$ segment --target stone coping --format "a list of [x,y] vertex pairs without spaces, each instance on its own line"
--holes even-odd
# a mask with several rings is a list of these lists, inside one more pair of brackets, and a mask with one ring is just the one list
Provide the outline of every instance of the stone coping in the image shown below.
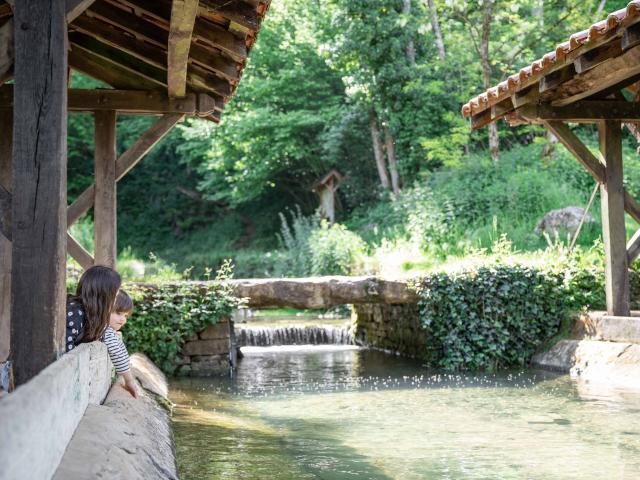
[[601,340],[605,341],[640,344],[640,311],[632,311],[630,317],[613,316],[601,311],[596,311],[581,315],[575,325],[572,337],[576,339]]
[[90,405],[77,428],[54,476],[55,480],[68,480],[96,478],[136,480],[141,479],[178,479],[169,413],[167,409],[170,404],[166,399],[168,388],[166,379],[160,370],[144,355],[134,354],[131,358],[132,373],[141,385],[143,390],[139,398],[135,399],[125,390],[120,382],[115,382],[102,405]]
[[535,355],[532,360],[532,365],[545,369],[569,374],[573,377],[590,382],[605,384],[611,387],[616,387],[627,389],[640,390],[640,345],[628,343],[585,340],[560,340],[549,351]]
[[105,345],[99,341],[81,345],[69,353],[62,356],[25,384],[0,399],[0,476],[1,480],[26,479],[33,480],[50,479],[58,466],[70,441],[88,406],[100,404],[111,386],[111,374],[112,368]]

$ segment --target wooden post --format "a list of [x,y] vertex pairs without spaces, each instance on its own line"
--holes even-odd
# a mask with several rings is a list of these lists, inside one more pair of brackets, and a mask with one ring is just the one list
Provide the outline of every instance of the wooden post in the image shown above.
[[11,356],[17,385],[23,384],[57,358],[64,350],[65,306],[66,225],[67,60],[65,1],[15,2],[14,14],[15,26],[15,66],[13,153],[12,250]]
[[610,315],[623,316],[630,316],[630,299],[624,211],[623,162],[622,158],[621,125],[620,121],[604,121],[599,125],[600,151],[605,162],[605,181],[601,186],[602,222],[605,253],[605,271],[607,311]]
[[95,111],[95,182],[94,219],[95,263],[115,268],[117,255],[116,182],[116,111]]
[[[0,234],[0,362],[6,361],[9,356],[11,289],[11,242],[4,236]],[[13,113],[11,109],[0,109],[0,185],[10,191],[12,182],[11,175],[12,139]]]

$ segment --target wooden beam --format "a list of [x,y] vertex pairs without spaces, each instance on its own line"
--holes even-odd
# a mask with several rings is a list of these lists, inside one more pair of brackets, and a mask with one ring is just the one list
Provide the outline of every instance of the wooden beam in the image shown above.
[[592,68],[610,59],[621,55],[623,50],[621,46],[620,39],[614,39],[614,40],[597,48],[591,50],[576,58],[573,64],[575,67],[575,72],[579,74],[583,73]]
[[71,23],[74,19],[81,15],[95,0],[66,0],[66,17],[67,23]]
[[95,111],[95,185],[94,208],[94,239],[96,264],[108,266],[115,269],[117,254],[117,232],[116,228],[117,222],[116,199],[116,111]]
[[119,89],[141,90],[166,90],[166,76],[163,70],[153,66],[112,47],[96,40],[79,32],[71,32],[69,38],[72,47],[69,56],[69,64],[73,68]]
[[[117,159],[115,173],[117,182],[122,179],[177,123],[183,119],[184,115],[180,114],[166,114],[157,121],[126,151]],[[72,224],[89,211],[93,204],[95,193],[95,184],[91,184],[67,209],[67,221],[68,225]]]
[[248,30],[255,32],[259,29],[260,21],[257,11],[255,7],[239,0],[201,0],[200,3],[204,8],[235,23]]
[[627,259],[629,267],[637,258],[640,254],[640,228],[632,237],[627,244]]
[[77,261],[80,266],[85,270],[89,268],[95,264],[95,260],[87,250],[68,233],[66,237],[67,247],[67,252],[73,259]]
[[576,75],[576,70],[574,64],[570,64],[565,67],[561,69],[552,72],[542,78],[539,83],[538,89],[540,93],[543,93],[553,89],[566,82],[572,79]]
[[619,56],[608,60],[585,72],[573,80],[566,82],[559,89],[560,98],[551,102],[555,106],[564,106],[594,95],[612,86],[617,85],[634,76],[640,74],[640,45],[628,50]]
[[[206,44],[223,52],[228,55],[237,62],[242,63],[247,59],[247,49],[243,39],[236,36],[232,33],[222,27],[203,18],[197,17],[194,26],[194,38],[197,42]],[[172,3],[171,0],[119,0],[118,3],[126,5],[138,12],[153,19],[158,24],[169,30]]]
[[[10,18],[7,22],[0,27],[0,77],[4,77],[9,72],[13,65],[14,59],[14,19]],[[86,10],[86,8],[95,0],[66,0],[66,15],[67,24],[71,22]],[[7,15],[7,9],[5,6],[2,13]]]
[[621,43],[622,50],[625,51],[640,44],[640,23],[636,23],[636,24],[629,27],[623,32]]
[[168,43],[167,80],[168,86],[168,93],[170,97],[184,97],[186,93],[187,73],[187,68],[189,57],[189,53],[194,25],[195,19],[197,15],[199,0],[173,0],[172,5],[170,27]]
[[[8,359],[10,350],[11,298],[11,252],[10,231],[4,231],[4,236],[0,234],[0,362],[4,362]],[[12,180],[12,141],[13,111],[6,109],[0,109],[0,145],[0,188],[6,191],[11,188]],[[0,208],[11,213],[10,198],[9,205]],[[0,219],[6,229],[10,227],[5,216],[4,221]]]
[[[85,89],[68,89],[68,111],[79,112],[108,111],[112,110],[125,114],[153,114],[180,113],[192,115],[210,112],[206,110],[202,112],[198,112],[199,96],[205,96],[211,98],[207,95],[191,93],[180,99],[169,98],[166,93],[150,91],[115,90],[105,89],[89,90]],[[5,85],[0,87],[0,108],[13,108],[13,85]],[[212,99],[216,108],[215,99]]]
[[606,162],[605,175],[605,181],[601,186],[601,203],[604,249],[605,247],[605,282],[607,306],[607,311],[610,315],[621,316],[630,316],[629,282],[626,243],[626,235],[624,215],[624,200],[621,123],[616,121],[607,121],[599,126],[600,150],[602,155]]
[[537,101],[540,95],[539,89],[534,86],[531,86],[517,92],[511,96],[512,103],[514,108],[518,108],[524,105]]
[[0,182],[0,234],[5,240],[11,241],[11,209],[12,197],[10,192]]
[[66,289],[65,285],[66,241],[66,203],[67,47],[66,43],[67,31],[64,2],[20,2],[15,3],[15,22],[22,27],[15,30],[15,71],[13,153],[12,252],[11,358],[13,362],[16,384],[23,384],[56,359],[64,350]]
[[602,120],[614,120],[626,122],[638,122],[640,119],[640,103],[614,100],[582,100],[563,107],[555,107],[547,103],[534,105],[535,111],[528,112],[527,115],[532,116],[538,120],[558,120],[576,123],[591,123],[598,122]]
[[[162,71],[162,79],[166,78],[167,60],[167,52],[163,49],[157,47],[115,28],[99,19],[86,16],[82,16],[73,23],[73,27],[85,35],[92,37],[109,46],[125,53]],[[187,82],[196,86],[195,90],[200,91],[204,90],[213,92],[223,96],[229,96],[231,91],[229,83],[225,80],[212,74],[206,83],[199,82],[199,77],[193,78],[189,69],[187,76]]]

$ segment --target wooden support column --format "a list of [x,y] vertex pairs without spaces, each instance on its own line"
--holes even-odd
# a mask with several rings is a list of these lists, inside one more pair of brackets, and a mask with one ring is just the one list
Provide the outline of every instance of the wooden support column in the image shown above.
[[602,218],[603,234],[605,253],[605,274],[607,311],[610,315],[623,316],[630,316],[630,299],[624,211],[625,206],[623,180],[623,168],[621,134],[621,123],[617,121],[605,121],[599,125],[600,151],[605,162],[605,181],[601,186]]
[[[11,241],[0,233],[0,362],[6,361],[9,357],[11,290]],[[11,175],[13,113],[11,109],[0,109],[0,186],[7,190],[11,189],[12,180]]]
[[97,264],[115,268],[117,255],[116,206],[116,111],[95,111],[95,186],[94,213],[94,228],[95,262]]
[[15,1],[15,68],[13,152],[12,251],[11,357],[17,386],[23,384],[57,358],[64,350],[65,307],[66,219],[67,59],[65,2]]

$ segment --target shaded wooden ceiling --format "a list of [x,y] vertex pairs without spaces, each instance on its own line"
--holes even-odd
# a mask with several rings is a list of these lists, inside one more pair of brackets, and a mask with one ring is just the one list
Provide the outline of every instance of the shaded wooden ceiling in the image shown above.
[[[198,110],[204,116],[217,121],[224,106],[236,90],[251,49],[271,0],[68,0],[69,67],[110,85],[113,89],[162,92],[174,100],[193,94],[209,106]],[[4,0],[0,0],[0,26],[12,18],[12,8]],[[80,13],[74,18],[69,13],[71,4],[79,4]]]

